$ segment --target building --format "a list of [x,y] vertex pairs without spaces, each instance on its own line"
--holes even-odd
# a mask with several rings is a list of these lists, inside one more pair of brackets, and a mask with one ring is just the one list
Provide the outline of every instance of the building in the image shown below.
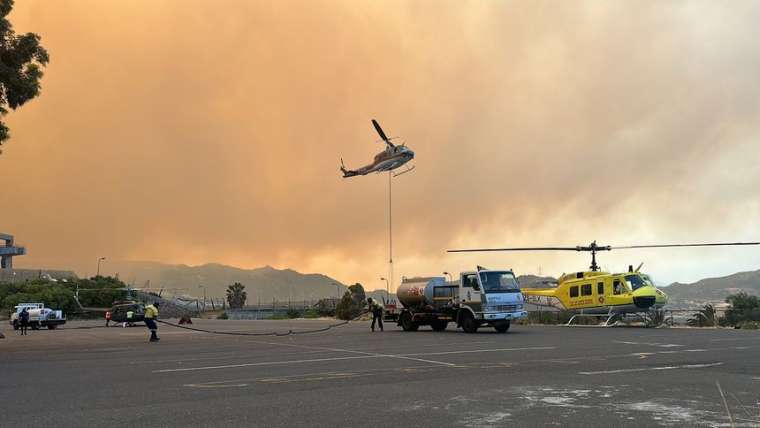
[[14,256],[26,255],[26,248],[14,245],[14,237],[11,235],[0,233],[0,269],[12,270],[13,266],[12,262]]

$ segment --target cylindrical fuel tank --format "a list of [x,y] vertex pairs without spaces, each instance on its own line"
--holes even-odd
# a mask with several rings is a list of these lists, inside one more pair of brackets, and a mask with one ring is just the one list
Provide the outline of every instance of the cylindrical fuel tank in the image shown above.
[[445,284],[445,277],[419,277],[417,278],[406,278],[397,289],[397,299],[406,307],[411,307],[420,306],[433,303],[434,289],[437,286],[441,286]]

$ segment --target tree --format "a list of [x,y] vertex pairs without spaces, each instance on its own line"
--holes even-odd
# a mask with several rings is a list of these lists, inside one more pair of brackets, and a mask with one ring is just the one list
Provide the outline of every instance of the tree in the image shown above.
[[348,320],[355,318],[362,313],[365,304],[366,296],[363,286],[359,283],[350,286],[342,298],[336,309],[337,318]]
[[245,290],[244,292],[245,286],[238,282],[236,282],[232,285],[228,286],[226,293],[227,301],[231,309],[239,309],[243,307],[247,299],[247,293]]
[[741,292],[737,294],[728,296],[725,301],[731,304],[731,308],[726,311],[725,318],[726,324],[733,326],[739,325],[748,321],[760,321],[760,300],[757,296],[749,295],[744,292]]
[[[14,110],[39,94],[40,88],[40,80],[43,75],[42,68],[48,64],[49,58],[47,51],[40,44],[40,36],[31,32],[17,36],[7,18],[14,5],[14,0],[0,0],[0,117],[5,116],[9,107]],[[8,127],[0,119],[0,146],[10,137]]]
[[716,311],[714,307],[710,304],[705,304],[703,308],[696,312],[693,317],[688,319],[686,323],[690,326],[699,327],[714,327],[716,324]]

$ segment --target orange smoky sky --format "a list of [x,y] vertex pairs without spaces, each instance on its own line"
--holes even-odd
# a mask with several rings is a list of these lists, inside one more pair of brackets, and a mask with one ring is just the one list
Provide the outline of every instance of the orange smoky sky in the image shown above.
[[[513,253],[448,255],[446,248],[520,245],[632,244],[760,239],[760,49],[760,3],[753,1],[712,2],[610,1],[355,1],[19,0],[10,18],[17,32],[36,31],[51,54],[40,97],[6,116],[13,136],[0,159],[0,228],[27,246],[29,254],[16,260],[20,267],[70,268],[92,275],[98,257],[194,264],[217,262],[243,267],[272,266],[330,275],[343,282],[363,282],[369,289],[385,287],[378,277],[387,275],[387,175],[342,179],[338,169],[341,156],[349,167],[360,167],[382,148],[369,120],[376,117],[390,136],[401,136],[416,153],[416,170],[393,180],[395,277],[455,272],[479,265],[514,268],[518,273],[558,274],[588,266],[586,255]],[[601,266],[614,270],[644,261],[646,270],[667,283],[760,268],[759,248],[631,251],[599,255]]]

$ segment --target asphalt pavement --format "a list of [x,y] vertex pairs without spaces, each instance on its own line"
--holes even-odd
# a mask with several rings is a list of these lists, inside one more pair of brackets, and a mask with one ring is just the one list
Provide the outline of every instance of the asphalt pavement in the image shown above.
[[[32,331],[24,338],[3,325],[6,338],[0,341],[0,398],[2,426],[249,426],[260,427],[410,426],[427,427],[450,426],[480,427],[499,426],[760,426],[760,331],[669,328],[598,328],[534,326],[515,326],[505,335],[486,328],[474,335],[457,330],[405,332],[389,324],[384,332],[370,333],[368,322],[357,322],[321,333],[283,336],[253,336],[209,334],[160,325],[160,343],[149,343],[145,326],[104,328],[97,322],[72,322],[57,331]],[[317,320],[259,321],[196,320],[194,327],[240,333],[301,331],[325,326],[335,321]]]

